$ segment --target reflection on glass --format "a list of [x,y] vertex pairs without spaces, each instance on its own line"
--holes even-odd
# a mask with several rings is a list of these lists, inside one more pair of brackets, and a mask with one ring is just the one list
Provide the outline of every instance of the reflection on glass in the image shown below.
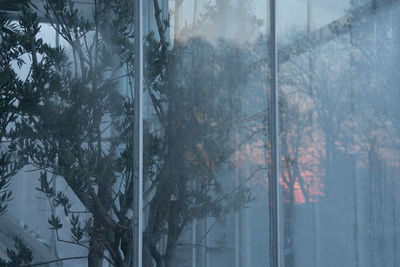
[[[23,6],[20,1],[0,5],[0,29],[0,266],[37,264],[53,266],[132,266],[133,251],[134,195],[133,141],[136,133],[133,127],[136,99],[134,99],[135,53],[134,12],[132,0],[61,1],[42,1],[36,6]],[[167,267],[172,266],[213,267],[267,266],[269,262],[269,208],[267,175],[270,161],[268,137],[269,126],[268,1],[211,0],[143,0],[144,42],[144,188],[143,266]],[[282,266],[397,266],[399,261],[398,242],[399,144],[400,55],[398,46],[400,39],[399,2],[387,0],[355,0],[347,1],[285,0],[277,2],[279,109],[280,212]]]
[[[398,108],[397,102],[400,81],[395,71],[399,66],[399,51],[394,45],[398,40],[399,22],[394,19],[400,7],[397,3],[385,1],[364,4],[356,3],[348,8],[347,16],[352,16],[351,25],[337,25],[336,31],[325,31],[325,35],[315,35],[311,33],[306,41],[302,40],[290,59],[281,58],[279,75],[280,99],[280,133],[282,212],[284,252],[284,266],[396,266],[398,261],[397,234],[398,209],[397,198],[399,187],[397,182],[399,153],[397,124]],[[319,7],[320,3],[312,7],[315,13],[329,6]]]
[[[197,1],[170,1],[170,27],[166,29],[162,23],[163,13],[154,14],[146,44],[145,67],[145,84],[147,92],[147,111],[145,122],[145,205],[144,256],[145,266],[207,266],[264,266],[268,261],[268,217],[266,132],[267,110],[266,27],[266,2],[221,1],[209,2]],[[153,5],[157,11],[158,1],[151,1]],[[150,9],[145,14],[152,14]]]
[[[35,5],[18,5],[18,23],[9,22],[3,13],[0,20],[1,52],[0,80],[1,90],[1,131],[0,204],[3,209],[0,218],[0,266],[26,266],[31,264],[45,266],[130,266],[132,257],[132,219],[132,159],[132,111],[133,100],[124,92],[131,91],[133,44],[131,24],[133,14],[131,1],[96,1],[81,3],[70,1],[41,1]],[[9,191],[13,191],[12,199],[8,199]]]

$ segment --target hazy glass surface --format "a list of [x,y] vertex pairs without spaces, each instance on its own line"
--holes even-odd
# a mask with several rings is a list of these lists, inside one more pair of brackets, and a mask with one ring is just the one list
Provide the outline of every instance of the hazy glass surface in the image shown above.
[[309,31],[311,32],[316,31],[334,21],[339,20],[345,15],[350,6],[351,0],[330,1],[328,0],[283,0],[281,1],[277,1],[277,15],[278,45],[281,46],[288,45],[295,40],[305,36]]
[[[143,155],[144,189],[143,267],[264,267],[270,264],[268,177],[270,157],[268,140],[270,87],[269,78],[268,0],[143,0],[144,62]],[[397,266],[399,261],[400,179],[400,78],[398,74],[400,66],[400,3],[389,0],[283,0],[277,2],[278,62],[280,191],[279,208],[281,266],[294,267],[384,267]],[[134,99],[135,61],[138,57],[134,48],[133,1],[105,1],[95,6],[87,1],[76,3],[77,12],[67,20],[52,20],[44,16],[45,9],[39,5],[40,30],[33,40],[18,43],[6,52],[7,33],[0,27],[0,77],[1,93],[0,180],[7,175],[13,164],[4,164],[9,154],[13,163],[22,165],[10,178],[9,188],[0,187],[0,209],[5,202],[9,206],[4,213],[0,212],[0,258],[7,259],[7,248],[14,248],[13,237],[19,235],[32,250],[34,264],[63,258],[63,264],[55,262],[47,266],[86,266],[90,267],[129,266],[132,258],[133,180],[134,107],[138,100]],[[8,189],[14,192],[8,202],[1,198]],[[25,38],[30,31],[10,27]],[[11,51],[18,57],[8,61]]]
[[[164,76],[147,72],[146,81],[145,147],[147,164],[145,171],[146,190],[150,192],[145,201],[145,257],[162,266],[156,259],[157,251],[173,266],[256,266],[265,266],[269,263],[268,244],[267,132],[268,106],[266,19],[266,1],[210,1],[185,0],[167,2],[171,11],[170,28],[164,33],[168,42],[168,62],[162,66]],[[150,48],[145,55],[145,70],[151,70],[155,55]],[[155,40],[159,40],[159,28],[154,17],[144,19],[150,21]],[[152,157],[150,153],[155,147],[164,151],[162,157]],[[156,232],[160,227],[165,230],[161,235]],[[153,182],[158,182],[157,188],[151,189]],[[156,102],[163,102],[158,108]],[[152,245],[156,252],[150,250]]]
[[[399,42],[400,24],[396,18],[400,7],[398,3],[387,1],[377,1],[375,8],[360,9],[363,5],[350,6],[346,14],[354,17],[351,26],[310,39],[297,46],[298,50],[290,60],[280,59],[279,85],[280,101],[280,125],[281,181],[283,240],[284,244],[283,254],[284,266],[398,266],[398,251],[399,189],[399,139],[398,122],[399,116],[398,99],[400,81],[396,71],[399,66],[399,49],[394,44]],[[312,8],[316,14],[331,8],[320,3]]]
[[[133,131],[128,129],[133,119],[130,108],[133,104],[129,94],[132,90],[127,77],[132,77],[132,67],[119,49],[122,40],[126,41],[123,52],[132,51],[132,39],[115,39],[114,32],[123,31],[113,19],[119,11],[111,16],[105,3],[95,2],[106,9],[97,12],[97,20],[102,22],[96,24],[93,15],[95,7],[88,1],[74,5],[72,0],[61,7],[51,0],[52,6],[48,8],[49,14],[45,14],[44,1],[40,1],[30,10],[26,9],[21,17],[21,23],[9,27],[8,32],[1,28],[1,126],[8,120],[12,121],[1,132],[1,180],[7,172],[3,159],[3,153],[8,152],[14,165],[22,164],[10,181],[9,188],[1,188],[1,194],[7,189],[14,191],[7,210],[0,215],[0,259],[8,261],[12,255],[7,249],[17,250],[13,238],[19,236],[32,252],[31,260],[21,259],[17,266],[30,263],[43,266],[110,266],[111,261],[116,266],[123,266],[110,256],[111,243],[117,243],[117,253],[121,253],[123,261],[129,262],[130,250],[120,247],[121,232],[127,235],[131,226],[132,201],[123,201],[123,197],[132,199],[132,192],[127,192],[132,182],[131,160]],[[113,226],[125,224],[123,232]],[[8,95],[12,95],[11,104],[4,101]],[[133,16],[133,11],[125,5],[125,9]],[[15,58],[9,62],[6,58],[11,55]],[[133,21],[127,14],[123,19]],[[126,27],[124,33],[129,33],[130,28]],[[22,15],[22,6],[17,9]]]

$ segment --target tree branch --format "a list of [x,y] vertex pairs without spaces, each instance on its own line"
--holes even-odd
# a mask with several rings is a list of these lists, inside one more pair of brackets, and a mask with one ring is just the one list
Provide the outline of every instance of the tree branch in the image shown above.
[[60,259],[53,260],[45,262],[31,264],[25,265],[19,265],[16,267],[24,267],[39,266],[48,264],[57,262],[70,260],[85,259],[89,257],[87,256],[77,256],[75,257],[68,257]]

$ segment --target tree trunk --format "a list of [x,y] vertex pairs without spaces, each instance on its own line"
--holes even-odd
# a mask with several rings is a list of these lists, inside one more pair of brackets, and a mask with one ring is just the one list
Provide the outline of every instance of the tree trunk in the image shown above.
[[[143,248],[143,260],[142,265],[143,263],[143,267],[151,267],[153,266],[152,261],[153,263],[153,258],[151,254],[150,248],[146,245],[146,242],[142,242],[144,243]],[[146,241],[145,239],[144,241]]]
[[170,244],[171,245],[168,245],[165,256],[165,266],[163,267],[173,267],[173,263],[172,260],[174,252],[174,250],[175,246]]
[[103,256],[102,258],[103,252],[98,249],[98,245],[96,240],[92,240],[94,241],[91,241],[89,246],[88,261],[88,267],[102,267],[103,263]]
[[[93,221],[93,225],[94,229],[93,230],[92,237],[89,244],[88,263],[88,267],[102,267],[104,258],[104,242],[110,241],[107,239],[109,233],[114,231],[107,226],[98,215],[94,215]],[[110,198],[111,193],[110,188],[106,185],[99,183],[98,191],[97,195],[102,206],[107,212],[110,210],[110,202],[111,196]]]
[[157,262],[156,260],[156,267],[173,267],[172,257],[171,256],[166,254],[167,255],[162,256]]

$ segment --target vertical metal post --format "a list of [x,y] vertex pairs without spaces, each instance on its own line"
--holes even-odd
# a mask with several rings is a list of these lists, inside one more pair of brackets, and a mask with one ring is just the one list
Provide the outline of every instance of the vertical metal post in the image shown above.
[[[318,233],[317,226],[318,228],[317,218],[318,208],[318,204],[314,203],[312,207],[312,230],[313,232],[312,237],[313,255],[313,259],[312,266],[318,266],[319,258],[318,238],[317,237]],[[315,42],[312,38],[313,22],[313,0],[307,0],[307,33],[309,38],[311,42]],[[312,44],[312,48],[309,51],[309,67],[308,71],[309,81],[309,93],[312,99],[313,97],[313,83],[314,61],[314,44]],[[312,133],[311,137],[314,143],[313,137],[314,138]],[[314,124],[314,119],[312,119],[312,124]]]
[[135,105],[134,118],[134,181],[133,186],[134,198],[133,209],[134,207],[133,226],[133,267],[142,267],[142,233],[143,225],[142,227],[143,219],[143,168],[142,170],[143,163],[143,119],[142,108],[143,102],[142,98],[143,92],[143,43],[142,20],[142,0],[134,0],[135,46],[135,84],[134,101]]
[[307,32],[310,33],[311,33],[312,27],[312,4],[313,6],[312,0],[307,0]]
[[279,162],[278,139],[279,135],[278,110],[277,73],[277,43],[276,20],[276,0],[270,0],[269,4],[270,28],[269,36],[270,44],[270,81],[271,85],[270,104],[270,128],[269,141],[271,146],[270,155],[271,162],[269,180],[269,193],[270,225],[270,267],[280,267],[280,252],[279,229]]
[[234,214],[235,218],[235,234],[234,238],[235,242],[235,263],[234,267],[240,267],[240,253],[239,230],[239,212],[238,212]]
[[192,223],[192,245],[193,243],[192,252],[192,267],[196,267],[196,248],[195,244],[197,244],[196,233],[197,223],[195,219]]

